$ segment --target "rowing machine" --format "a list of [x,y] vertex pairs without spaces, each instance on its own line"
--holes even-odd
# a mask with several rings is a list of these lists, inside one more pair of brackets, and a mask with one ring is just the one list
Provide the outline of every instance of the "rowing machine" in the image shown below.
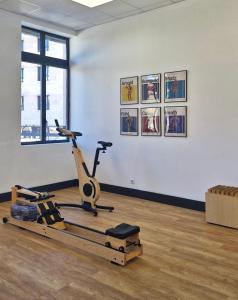
[[139,235],[140,229],[138,226],[134,226],[127,224],[121,224],[113,228],[108,229],[104,232],[100,231],[84,226],[66,221],[61,217],[60,213],[53,203],[49,199],[52,195],[47,194],[49,198],[46,197],[37,201],[36,199],[28,199],[29,194],[36,193],[27,189],[23,189],[19,186],[12,187],[12,205],[28,203],[38,206],[39,217],[38,220],[33,222],[20,220],[15,218],[9,214],[1,216],[4,224],[10,224],[53,239],[62,242],[66,244],[99,256],[119,265],[126,265],[127,262],[138,256],[142,255],[142,246],[140,243]]

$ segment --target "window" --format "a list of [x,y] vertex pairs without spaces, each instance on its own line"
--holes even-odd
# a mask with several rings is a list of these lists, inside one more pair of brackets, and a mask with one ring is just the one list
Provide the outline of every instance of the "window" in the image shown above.
[[41,103],[41,96],[37,96],[37,110],[40,111],[41,111],[41,106],[42,108]]
[[53,57],[61,59],[66,59],[67,55],[67,48],[66,41],[49,35],[46,35],[45,46],[46,44],[45,50],[46,48],[46,56],[51,57]]
[[48,52],[49,50],[49,41],[47,38],[45,41],[45,51]]
[[40,38],[38,38],[37,41],[37,53],[40,53],[41,49]]
[[23,51],[24,47],[24,40],[21,40],[21,51]]
[[49,81],[49,66],[46,66],[46,80]]
[[21,96],[21,106],[20,107],[22,112],[24,109],[24,96]]
[[37,54],[40,54],[40,39],[41,41],[40,35],[41,35],[39,31],[34,30],[27,28],[23,28],[22,31],[21,44],[22,42],[22,51],[25,52]]
[[21,82],[24,82],[24,68],[22,66],[21,71]]
[[21,83],[21,140],[22,144],[51,143],[67,141],[65,137],[58,136],[55,124],[55,119],[58,119],[61,127],[68,127],[69,105],[69,41],[67,38],[24,27],[22,29],[22,50]]
[[40,81],[41,81],[41,66],[38,66],[37,71],[37,80]]
[[46,98],[46,110],[50,110],[50,95],[47,95]]

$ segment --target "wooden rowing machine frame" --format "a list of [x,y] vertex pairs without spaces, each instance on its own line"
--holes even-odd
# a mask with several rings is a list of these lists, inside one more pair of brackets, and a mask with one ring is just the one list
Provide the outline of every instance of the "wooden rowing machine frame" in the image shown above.
[[[143,248],[139,239],[139,231],[122,238],[118,238],[114,236],[111,236],[106,233],[84,226],[66,221],[61,218],[61,220],[50,225],[45,221],[48,220],[43,217],[44,222],[40,224],[36,222],[24,221],[16,219],[9,214],[3,216],[2,220],[4,224],[10,224],[30,231],[53,239],[54,240],[59,241],[76,248],[104,258],[112,262],[123,266],[127,264],[127,262],[138,256],[142,255]],[[12,204],[34,203],[34,205],[38,205],[40,203],[52,203],[49,199],[52,195],[47,198],[46,193],[41,193],[22,188],[19,186],[14,186],[12,189]],[[27,198],[24,198],[24,194],[32,197],[36,192],[36,198],[31,202]],[[44,195],[44,199],[38,200],[40,194]],[[137,227],[135,226],[127,225],[131,227]],[[55,206],[55,209],[59,212]]]

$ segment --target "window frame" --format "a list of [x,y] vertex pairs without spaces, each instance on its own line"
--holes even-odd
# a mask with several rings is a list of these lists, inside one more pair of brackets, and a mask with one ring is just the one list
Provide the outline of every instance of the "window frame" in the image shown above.
[[[57,67],[61,69],[65,69],[67,73],[66,88],[66,125],[69,129],[70,119],[70,62],[69,64],[70,56],[70,47],[69,38],[61,36],[55,34],[32,28],[24,26],[22,26],[22,33],[24,30],[28,30],[39,33],[40,37],[40,42],[39,40],[40,48],[40,54],[38,54],[27,52],[22,49],[21,54],[21,62],[37,64],[41,66],[41,102],[42,106],[41,113],[41,130],[42,132],[40,141],[36,141],[28,142],[21,141],[21,145],[49,144],[64,143],[69,142],[69,137],[61,140],[47,140],[47,122],[46,118],[47,108],[47,96],[46,92],[47,76],[46,72],[47,66],[52,67]],[[50,57],[46,56],[46,50],[45,46],[46,36],[54,37],[65,41],[66,45],[66,59],[62,59]]]

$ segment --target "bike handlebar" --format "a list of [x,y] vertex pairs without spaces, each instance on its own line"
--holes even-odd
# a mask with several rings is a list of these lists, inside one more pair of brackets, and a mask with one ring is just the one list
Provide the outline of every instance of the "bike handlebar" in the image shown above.
[[63,136],[68,137],[72,139],[76,139],[77,136],[82,136],[82,133],[80,132],[71,131],[67,129],[63,128],[59,126],[59,123],[57,119],[55,119],[56,129],[58,131],[58,135],[61,136]]

